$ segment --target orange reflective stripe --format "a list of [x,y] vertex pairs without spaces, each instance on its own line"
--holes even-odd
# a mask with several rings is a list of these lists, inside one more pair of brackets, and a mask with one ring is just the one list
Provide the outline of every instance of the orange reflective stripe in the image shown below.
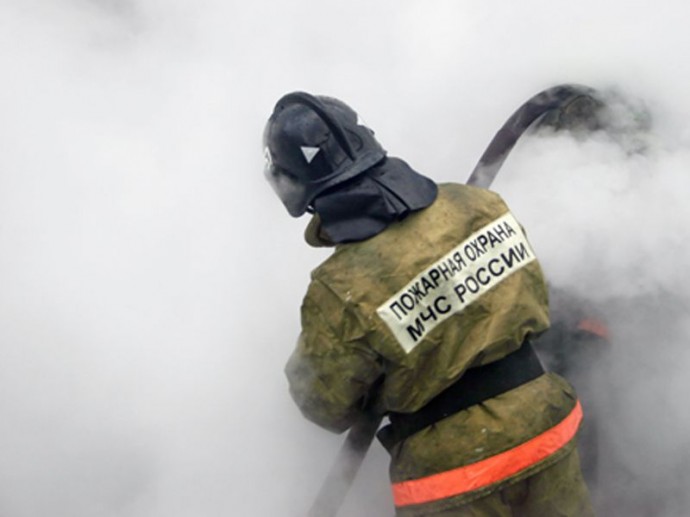
[[575,435],[582,419],[582,409],[578,400],[572,411],[563,421],[539,435],[513,448],[481,461],[434,475],[393,484],[393,497],[395,505],[399,507],[430,502],[477,490],[510,477],[546,458],[566,445]]
[[609,331],[607,327],[604,323],[597,319],[591,318],[585,318],[578,323],[577,329],[596,335],[605,339],[609,339]]

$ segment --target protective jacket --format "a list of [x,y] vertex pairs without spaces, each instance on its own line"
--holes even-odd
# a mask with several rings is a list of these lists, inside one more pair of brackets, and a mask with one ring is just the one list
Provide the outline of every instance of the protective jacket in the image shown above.
[[[351,425],[365,404],[381,412],[409,413],[417,411],[460,378],[467,369],[491,363],[518,349],[529,336],[541,333],[549,326],[547,292],[540,265],[522,229],[497,193],[458,184],[442,184],[435,202],[368,240],[336,246],[335,252],[312,273],[312,279],[302,305],[302,333],[286,368],[292,396],[306,417],[331,431],[342,432]],[[391,450],[390,472],[397,515],[424,515],[461,506],[547,468],[570,453],[581,417],[580,408],[572,387],[558,375],[549,373],[468,409],[455,413],[396,444]]]

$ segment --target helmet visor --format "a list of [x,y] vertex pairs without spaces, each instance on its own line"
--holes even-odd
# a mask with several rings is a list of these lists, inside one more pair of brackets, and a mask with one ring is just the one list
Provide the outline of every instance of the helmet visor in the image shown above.
[[291,216],[295,217],[299,217],[305,213],[308,203],[307,198],[307,188],[303,183],[299,182],[297,178],[281,168],[275,165],[270,158],[270,154],[267,148],[266,152],[267,158],[264,170],[264,175],[267,180],[286,208]]

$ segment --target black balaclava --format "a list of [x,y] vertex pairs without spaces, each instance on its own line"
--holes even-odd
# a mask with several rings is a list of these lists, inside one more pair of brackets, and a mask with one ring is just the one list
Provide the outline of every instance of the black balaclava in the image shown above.
[[361,241],[378,234],[393,222],[400,221],[411,213],[427,207],[436,199],[438,188],[433,181],[415,171],[405,162],[397,158],[386,158],[372,168],[353,179],[321,194],[313,202],[313,209],[321,218],[321,229],[332,243],[341,243]]

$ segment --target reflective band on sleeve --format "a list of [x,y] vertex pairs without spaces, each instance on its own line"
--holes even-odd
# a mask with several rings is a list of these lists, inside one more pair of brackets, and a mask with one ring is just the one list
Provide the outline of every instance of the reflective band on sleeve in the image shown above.
[[560,423],[541,434],[513,448],[481,461],[427,477],[393,484],[393,498],[396,507],[426,503],[463,494],[483,488],[508,478],[548,457],[566,445],[575,435],[582,419],[582,410],[579,400],[569,415]]

